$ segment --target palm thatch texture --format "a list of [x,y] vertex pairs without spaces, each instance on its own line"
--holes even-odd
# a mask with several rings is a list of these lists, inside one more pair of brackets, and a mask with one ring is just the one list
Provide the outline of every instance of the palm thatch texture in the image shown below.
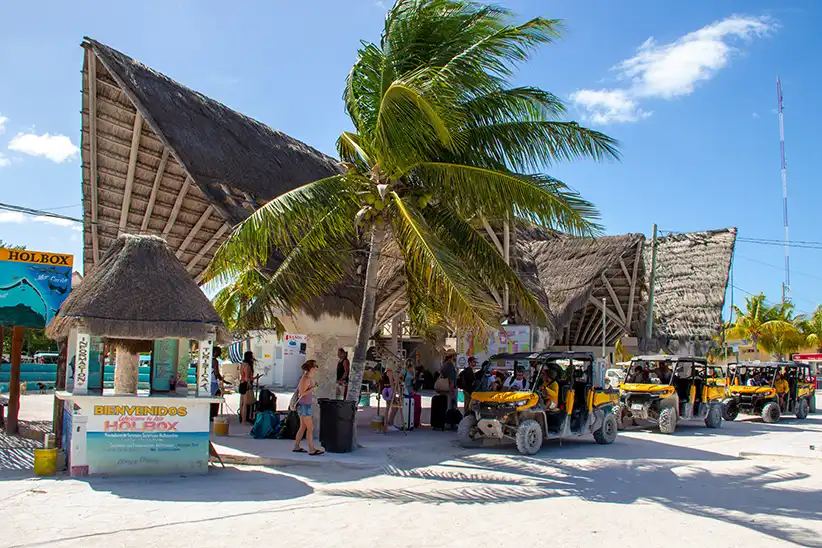
[[153,236],[121,235],[108,250],[97,267],[90,272],[79,287],[72,291],[46,330],[47,336],[58,341],[67,338],[72,327],[81,324],[95,335],[110,339],[124,339],[147,340],[166,338],[206,339],[216,330],[218,339],[225,340],[227,336],[222,320],[206,296],[192,280],[183,266],[161,238]]
[[[662,340],[696,340],[709,341],[719,333],[722,327],[722,315],[737,232],[735,228],[670,235],[657,240],[657,265],[654,300],[654,338]],[[651,272],[651,246],[647,245],[644,250],[646,271]]]
[[161,234],[194,278],[198,278],[231,226],[247,218],[260,204],[311,181],[341,172],[337,162],[303,143],[235,111],[179,83],[108,46],[87,38],[83,45],[85,52],[83,71],[82,138],[84,223],[84,262],[87,272],[121,233]]
[[[342,133],[336,145],[346,173],[315,181],[270,201],[235,230],[213,258],[208,275],[231,283],[217,302],[230,304],[234,316],[239,308],[296,310],[338,285],[355,262],[357,243],[365,243],[365,277],[348,398],[357,401],[368,341],[374,331],[378,270],[388,253],[403,261],[410,322],[419,331],[445,323],[483,330],[497,326],[505,313],[484,288],[509,288],[513,299],[536,325],[550,322],[543,308],[481,231],[483,217],[490,223],[526,221],[538,227],[591,236],[599,230],[596,209],[560,181],[537,172],[557,161],[586,157],[598,159],[616,158],[615,142],[605,135],[559,119],[566,110],[555,96],[538,88],[510,86],[513,67],[526,60],[534,49],[559,37],[560,22],[542,17],[514,25],[512,14],[503,8],[470,2],[445,0],[398,0],[387,14],[379,43],[363,43],[347,79],[343,97],[355,131]],[[275,272],[264,272],[260,265],[268,265],[273,247],[286,256]]]

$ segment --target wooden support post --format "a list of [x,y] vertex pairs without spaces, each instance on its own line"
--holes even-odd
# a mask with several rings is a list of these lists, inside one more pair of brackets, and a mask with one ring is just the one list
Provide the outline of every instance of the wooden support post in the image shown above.
[[650,344],[651,339],[653,335],[653,325],[654,299],[657,255],[657,226],[654,222],[652,229],[652,252],[651,269],[649,285],[648,308],[648,312],[645,335],[646,337],[646,346]]
[[5,430],[8,435],[15,435],[18,433],[18,423],[20,403],[20,370],[22,347],[24,337],[25,327],[15,326],[12,329],[10,360],[10,367],[8,413],[5,422]]
[[97,152],[97,130],[96,85],[97,81],[96,74],[96,56],[92,50],[86,50],[89,97],[88,101],[90,144],[89,152],[90,158],[90,206],[92,250],[92,258],[94,266],[98,263],[99,255],[99,249],[97,224],[98,220],[98,187]]
[[624,322],[617,314],[612,311],[606,306],[603,307],[603,305],[601,301],[592,297],[589,297],[588,302],[592,304],[602,311],[603,311],[618,324],[624,326]]
[[159,165],[156,173],[154,182],[147,206],[141,226],[141,232],[145,232],[148,226],[161,182],[165,171],[169,156],[169,149],[164,147]]
[[485,217],[481,215],[481,221],[487,233],[498,250],[501,255],[504,255],[504,249],[502,244],[491,226]]
[[601,274],[601,279],[607,290],[614,304],[615,309],[623,324],[626,322],[626,317],[615,291],[607,278],[604,274]]
[[197,384],[196,392],[196,396],[201,397],[211,397],[212,356],[212,349],[214,342],[214,337],[212,334],[209,338],[199,341],[198,346]]
[[215,233],[212,237],[198,252],[195,256],[186,266],[187,270],[191,270],[216,243],[225,232],[230,228],[228,224],[223,224]]
[[122,234],[127,224],[136,167],[142,127],[142,116],[138,110],[135,115],[129,159],[125,184],[123,202],[122,202],[118,232]]
[[181,207],[190,186],[191,179],[187,177],[179,193],[163,232],[163,236],[168,235],[172,229],[175,223]]
[[[510,265],[510,229],[509,224],[506,220],[503,227],[503,240],[504,260],[506,264]],[[507,283],[504,289],[503,302],[504,313],[507,318],[510,311],[510,297]]]
[[176,253],[177,258],[181,258],[185,250],[187,249],[191,242],[200,231],[208,219],[214,209],[213,205],[209,205],[181,244]]

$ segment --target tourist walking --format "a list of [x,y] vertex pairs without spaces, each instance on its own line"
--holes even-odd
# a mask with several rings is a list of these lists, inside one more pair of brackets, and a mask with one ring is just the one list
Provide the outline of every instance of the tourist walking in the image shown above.
[[298,398],[297,411],[300,421],[300,425],[295,440],[294,452],[302,453],[307,452],[301,446],[301,441],[304,434],[308,444],[308,455],[319,455],[325,452],[314,447],[313,434],[313,408],[314,392],[318,386],[313,377],[314,372],[318,367],[315,360],[307,360],[301,367],[303,374],[298,384]]
[[474,369],[477,365],[477,361],[475,356],[468,357],[468,364],[460,373],[457,380],[457,386],[464,392],[464,414],[467,414],[469,409],[472,395],[476,381],[476,377]]
[[350,369],[350,362],[348,358],[347,353],[343,348],[338,348],[338,361],[336,373],[336,379],[337,383],[336,388],[336,398],[345,400],[347,398],[348,384]]
[[240,366],[239,375],[240,373],[240,380],[238,389],[240,396],[240,413],[241,423],[250,422],[250,417],[247,416],[254,398],[253,391],[253,368],[255,360],[253,352],[247,350],[244,354],[243,361]]

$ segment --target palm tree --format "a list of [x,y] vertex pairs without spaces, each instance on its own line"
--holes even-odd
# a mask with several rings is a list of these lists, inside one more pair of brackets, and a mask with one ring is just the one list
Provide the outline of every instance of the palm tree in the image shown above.
[[504,314],[486,289],[507,287],[523,312],[533,323],[547,324],[545,311],[481,231],[482,223],[523,223],[587,236],[599,232],[596,209],[560,181],[538,172],[558,161],[585,157],[599,160],[618,157],[614,139],[559,118],[566,112],[559,98],[538,88],[509,86],[513,66],[526,60],[534,49],[559,37],[560,22],[539,17],[518,25],[511,24],[512,14],[505,9],[471,2],[444,0],[398,0],[388,13],[379,43],[363,43],[345,84],[344,99],[354,130],[343,132],[336,143],[345,173],[310,183],[272,200],[237,227],[216,253],[206,277],[229,283],[215,302],[226,306],[232,318],[267,318],[302,307],[329,291],[357,269],[356,255],[364,258],[363,298],[347,399],[358,400],[368,341],[374,331],[377,274],[383,254],[402,259],[412,328],[420,332],[441,323],[482,330],[497,326]]
[[819,305],[809,318],[801,322],[799,327],[805,338],[805,344],[809,347],[816,348],[817,352],[822,352],[822,305]]
[[775,336],[795,331],[796,329],[792,322],[792,312],[789,304],[783,303],[772,306],[767,305],[764,293],[746,297],[746,304],[744,312],[734,305],[733,309],[736,319],[727,331],[726,335],[728,339],[747,339],[751,341],[758,356],[760,348],[769,352],[777,348],[782,348]]
[[764,350],[778,359],[782,360],[801,348],[806,344],[806,338],[799,327],[806,321],[803,315],[795,316],[793,312],[794,308],[791,303],[783,302],[774,306],[774,320],[785,322],[787,325],[777,329],[769,329],[760,340],[760,344]]

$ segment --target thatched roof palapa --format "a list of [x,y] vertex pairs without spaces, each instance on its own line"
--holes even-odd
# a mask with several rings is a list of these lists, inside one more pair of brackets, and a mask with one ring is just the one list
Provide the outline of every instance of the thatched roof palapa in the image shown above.
[[82,133],[84,225],[84,265],[88,268],[98,263],[102,254],[122,232],[162,235],[193,278],[197,280],[233,224],[240,222],[263,203],[301,185],[341,172],[335,161],[303,143],[235,111],[159,73],[112,48],[87,38],[83,45],[86,51],[83,70]]
[[[657,240],[657,262],[654,297],[654,337],[664,339],[691,340],[709,340],[718,334],[722,324],[722,317],[737,232],[735,228],[668,235]],[[645,263],[650,272],[651,258],[650,245],[645,248]]]
[[58,340],[68,337],[71,327],[83,324],[92,334],[111,339],[130,339],[145,340],[165,338],[181,338],[204,340],[215,330],[219,340],[226,340],[228,336],[221,319],[209,300],[192,279],[163,239],[153,236],[121,235],[104,255],[97,267],[88,274],[81,285],[72,291],[46,330],[47,337]]

